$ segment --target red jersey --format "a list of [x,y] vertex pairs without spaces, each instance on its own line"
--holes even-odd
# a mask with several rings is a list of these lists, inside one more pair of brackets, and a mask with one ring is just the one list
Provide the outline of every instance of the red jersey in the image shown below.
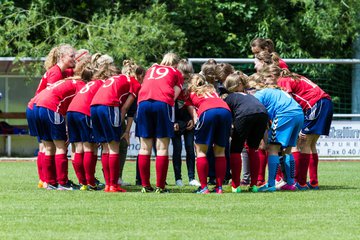
[[279,67],[283,69],[288,69],[288,67],[286,63],[281,59],[279,59]]
[[139,93],[138,103],[151,99],[169,104],[170,106],[174,106],[174,97],[175,93],[174,91],[174,87],[177,86],[181,89],[184,81],[181,73],[176,69],[170,66],[167,66],[155,64],[147,70],[141,89]]
[[305,77],[301,76],[296,80],[292,78],[288,77],[284,78],[279,78],[277,81],[277,85],[283,88],[287,92],[292,95],[294,99],[298,102],[304,111],[311,108],[318,101],[323,98],[331,99],[331,97],[326,93],[317,85]]
[[141,88],[141,84],[133,77],[129,77],[125,75],[121,74],[121,75],[114,76],[106,80],[105,82],[99,89],[95,95],[91,103],[91,106],[95,105],[99,105],[112,106],[120,107],[124,104],[128,97],[130,93],[136,98]]
[[76,94],[85,84],[85,82],[78,80],[74,80],[68,79],[70,80],[62,80],[55,83],[48,87],[38,95],[36,102],[37,106],[47,108],[55,112],[57,112],[64,116],[65,116],[68,107],[71,101]]
[[71,102],[69,106],[67,111],[79,112],[84,114],[90,116],[90,105],[95,95],[99,88],[103,85],[105,81],[100,79],[98,80],[93,80],[87,83],[75,96]]
[[36,96],[38,95],[36,95],[31,99],[30,100],[28,103],[27,107],[32,110],[33,110],[33,105],[35,102]]
[[50,85],[54,83],[67,77],[71,77],[73,74],[73,70],[71,69],[66,69],[63,73],[60,68],[57,64],[55,65],[46,71],[41,80],[35,93],[35,95],[36,95]]
[[222,100],[216,92],[210,93],[206,93],[200,96],[193,92],[191,92],[189,96],[189,98],[186,103],[186,105],[190,105],[194,106],[196,110],[199,117],[204,112],[209,109],[218,108],[224,108],[230,111],[230,109],[226,103],[226,102]]

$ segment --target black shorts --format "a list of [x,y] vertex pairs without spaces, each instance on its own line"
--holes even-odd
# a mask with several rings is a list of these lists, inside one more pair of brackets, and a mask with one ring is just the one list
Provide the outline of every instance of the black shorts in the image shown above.
[[258,148],[260,142],[263,137],[268,124],[269,119],[267,113],[257,113],[259,114],[254,114],[235,119],[233,123],[234,129],[232,133],[231,140],[230,153],[241,153],[244,146],[245,140],[250,148]]

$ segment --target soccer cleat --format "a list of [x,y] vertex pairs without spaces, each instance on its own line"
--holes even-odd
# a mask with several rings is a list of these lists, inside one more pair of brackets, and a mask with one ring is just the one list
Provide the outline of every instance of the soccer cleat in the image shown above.
[[258,180],[256,186],[259,187],[264,185],[265,183],[265,181],[263,180]]
[[310,190],[319,190],[319,188],[318,184],[314,185],[313,185],[309,182],[307,182],[307,185]]
[[141,190],[142,193],[147,193],[152,192],[155,190],[150,186],[145,186],[147,187],[143,187]]
[[216,189],[215,187],[215,192],[218,194],[223,194],[223,190],[222,187],[217,187]]
[[241,189],[239,185],[238,187],[234,188],[235,187],[230,187],[232,188],[232,192],[235,193],[241,193]]
[[81,185],[80,187],[80,191],[87,191],[88,190],[88,186],[86,185]]
[[231,183],[231,179],[224,179],[223,181],[223,185],[229,185]]
[[202,185],[195,179],[192,179],[189,183],[190,186],[194,186],[198,187]]
[[280,190],[291,191],[295,191],[296,189],[296,187],[294,185],[286,184],[282,186],[281,185]]
[[184,185],[181,179],[177,179],[179,180],[176,180],[175,185],[179,187],[183,187]]
[[251,192],[255,193],[259,191],[257,186],[255,184],[254,186],[250,186],[248,189],[249,192]]
[[248,186],[250,184],[248,180],[244,179],[243,178],[240,182],[240,186]]
[[38,188],[44,188],[44,185],[43,187],[44,183],[44,182],[40,180],[39,180],[38,184]]
[[110,186],[109,191],[110,192],[125,192],[127,191],[119,186]]
[[79,185],[74,184],[71,180],[68,180],[66,184],[64,185],[59,184],[57,189],[60,190],[68,190],[66,191],[78,190],[80,189]]
[[276,184],[275,185],[277,190],[281,190],[283,186],[287,184],[282,178],[280,181],[276,182]]
[[308,185],[307,184],[303,185],[301,185],[297,182],[295,185],[296,188],[301,191],[305,191],[309,189]]
[[67,184],[70,184],[73,189],[75,190],[79,190],[80,189],[80,185],[74,183],[73,181],[69,180],[68,180]]
[[269,186],[267,182],[266,184],[262,186],[259,188],[258,187],[258,192],[272,192],[276,191],[276,187],[274,186]]
[[129,186],[132,184],[123,181],[122,178],[119,178],[118,180],[118,184],[121,186]]
[[105,188],[105,184],[100,182],[96,177],[95,179],[95,183],[96,185],[101,187],[104,188]]
[[197,191],[195,192],[198,194],[210,194],[210,192],[208,188],[209,187],[205,187],[203,188],[199,187]]
[[216,187],[211,191],[218,194],[223,194],[223,190],[222,187]]
[[110,185],[105,185],[104,191],[107,192],[109,192],[110,188]]
[[47,185],[46,189],[49,190],[57,190],[57,186],[55,185],[47,184]]
[[[94,185],[94,186],[88,184],[87,186],[87,190],[90,191],[99,191],[104,189],[104,188],[98,185]],[[108,190],[107,193],[109,190],[108,188]]]
[[155,191],[155,193],[160,193],[158,194],[165,193],[170,193],[168,189],[164,188],[157,187]]
[[43,188],[46,189],[48,185],[46,182],[43,182]]

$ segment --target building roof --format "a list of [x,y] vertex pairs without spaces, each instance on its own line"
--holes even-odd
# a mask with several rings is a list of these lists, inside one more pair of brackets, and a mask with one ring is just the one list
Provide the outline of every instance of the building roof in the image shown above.
[[[37,59],[33,58],[25,58],[17,59],[14,57],[0,57],[0,75],[18,75],[16,72],[16,66],[19,66],[19,64],[28,64],[32,62],[43,61],[46,59],[44,58]],[[16,63],[13,62],[15,61]]]

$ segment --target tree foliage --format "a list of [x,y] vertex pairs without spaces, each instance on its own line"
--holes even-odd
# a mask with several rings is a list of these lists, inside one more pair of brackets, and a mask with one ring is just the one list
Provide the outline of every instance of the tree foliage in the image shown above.
[[87,22],[83,22],[74,18],[55,13],[49,14],[49,1],[39,0],[32,2],[27,9],[20,8],[16,7],[12,1],[6,1],[2,6],[0,13],[0,56],[32,57],[39,58],[47,55],[47,54],[52,47],[61,43],[68,43],[78,48],[84,48],[88,49],[92,52],[98,52],[107,53],[115,58],[119,65],[123,59],[130,58],[136,60],[139,64],[147,65],[160,59],[165,52],[174,51],[183,54],[184,52],[185,35],[180,29],[176,29],[168,18],[165,5],[159,4],[154,4],[150,6],[143,12],[131,12],[127,14],[113,14],[113,12],[120,12],[120,4],[114,4],[112,8],[102,12],[92,14]]
[[[130,57],[146,65],[156,60],[167,51],[172,50],[189,57],[251,57],[249,42],[256,37],[272,38],[276,44],[276,50],[284,58],[352,58],[352,42],[358,37],[360,0],[287,0],[283,1],[271,0],[244,0],[240,1],[220,0],[120,0],[87,1],[75,0],[34,0],[30,1],[18,0],[5,0],[0,10],[0,56],[35,57],[45,56],[52,46],[65,42],[72,44],[78,48],[87,48],[93,51],[105,52],[113,56],[119,61]],[[307,71],[311,74],[317,74],[313,67],[308,67]]]

